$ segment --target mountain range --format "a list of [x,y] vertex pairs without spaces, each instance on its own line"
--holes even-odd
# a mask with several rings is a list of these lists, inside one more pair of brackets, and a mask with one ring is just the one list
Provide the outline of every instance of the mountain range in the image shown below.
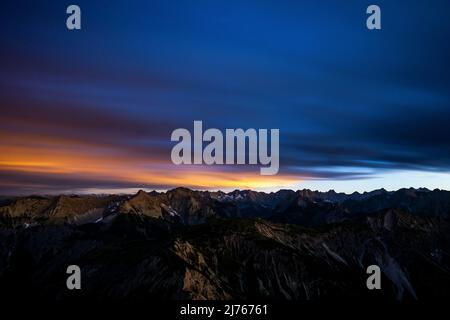
[[[450,293],[450,192],[442,190],[414,189],[401,189],[397,191],[376,190],[371,192],[346,194],[332,191],[289,190],[267,193],[248,190],[225,192],[196,191],[185,188],[177,188],[166,192],[140,191],[133,195],[80,195],[0,197],[0,289],[10,297],[53,299],[94,298],[142,299],[150,297],[168,299],[246,299],[317,300],[334,298],[421,299],[446,298]],[[65,286],[67,265],[79,264],[83,275],[83,290],[70,291]],[[380,265],[382,273],[382,290],[368,290],[366,286],[366,267],[372,264]]]

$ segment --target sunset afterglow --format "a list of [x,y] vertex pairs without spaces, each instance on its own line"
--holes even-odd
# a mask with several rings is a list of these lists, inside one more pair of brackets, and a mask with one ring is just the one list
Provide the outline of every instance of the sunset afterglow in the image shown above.
[[[181,3],[132,1],[106,6],[88,2],[81,4],[92,17],[87,17],[85,28],[69,32],[64,23],[65,5],[41,4],[29,12],[14,2],[7,4],[1,20],[8,32],[2,40],[1,60],[0,147],[0,194],[111,192],[136,189],[161,190],[182,186],[198,189],[252,189],[273,191],[283,188],[308,188],[349,192],[370,190],[377,188],[421,187],[450,189],[450,153],[448,120],[450,116],[450,73],[444,71],[448,66],[446,26],[438,19],[427,22],[416,34],[416,22],[432,9],[418,1],[411,5],[401,24],[393,23],[394,16],[386,15],[383,23],[390,31],[368,32],[365,23],[365,8],[341,2],[333,4],[309,3],[307,10],[299,3],[284,7],[260,3],[249,7],[235,3],[226,9],[210,2]],[[171,133],[178,128],[191,128],[195,120],[203,122],[205,128],[279,129],[279,172],[273,176],[259,175],[260,165],[175,165],[170,161]],[[402,10],[397,4],[385,4],[386,12]]]

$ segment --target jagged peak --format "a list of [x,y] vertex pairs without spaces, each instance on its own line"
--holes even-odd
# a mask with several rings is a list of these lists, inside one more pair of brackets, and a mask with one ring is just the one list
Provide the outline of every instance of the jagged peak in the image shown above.
[[148,195],[148,193],[141,189],[142,190],[140,190],[135,194],[138,195]]
[[193,194],[197,192],[193,190],[186,187],[176,187],[178,188],[171,189],[167,191],[168,194],[172,193],[173,194]]

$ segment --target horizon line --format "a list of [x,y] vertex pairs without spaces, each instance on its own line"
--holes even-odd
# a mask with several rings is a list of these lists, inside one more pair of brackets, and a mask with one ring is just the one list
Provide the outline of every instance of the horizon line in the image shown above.
[[95,195],[99,196],[101,195],[105,196],[110,195],[134,195],[142,191],[149,193],[153,192],[164,193],[178,189],[185,189],[196,192],[207,192],[211,193],[216,192],[221,192],[225,194],[229,194],[235,192],[251,191],[259,193],[272,194],[282,191],[290,191],[295,192],[304,191],[308,191],[320,193],[324,193],[333,192],[337,194],[351,195],[354,194],[364,194],[371,193],[375,191],[382,191],[390,193],[397,192],[401,190],[405,190],[426,191],[430,192],[435,191],[441,191],[450,192],[450,190],[438,188],[431,189],[424,187],[414,188],[416,187],[406,187],[390,190],[383,188],[378,188],[368,191],[354,191],[350,193],[346,192],[339,192],[333,189],[330,189],[326,191],[314,190],[308,188],[296,189],[282,188],[275,191],[268,192],[250,189],[239,189],[237,188],[227,192],[220,189],[198,189],[181,186],[165,189],[132,188],[126,188],[129,189],[137,190],[133,192],[75,192],[45,193],[35,193],[13,194],[9,195],[5,194],[0,194],[0,197],[4,198],[13,197],[52,196],[60,196],[64,195],[71,196],[84,196]]

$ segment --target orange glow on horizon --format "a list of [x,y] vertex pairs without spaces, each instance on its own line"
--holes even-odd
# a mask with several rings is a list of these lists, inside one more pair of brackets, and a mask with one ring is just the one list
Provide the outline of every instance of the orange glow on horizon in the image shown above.
[[[272,189],[291,188],[300,181],[298,177],[279,174],[274,176],[260,176],[259,171],[259,165],[252,168],[247,167],[244,171],[236,165],[236,170],[224,171],[222,166],[177,166],[171,163],[168,155],[168,159],[161,159],[161,155],[157,157],[146,157],[141,154],[127,154],[123,150],[82,144],[55,139],[43,139],[34,144],[30,141],[25,141],[16,136],[8,141],[21,142],[15,145],[7,144],[0,147],[0,171],[33,174],[38,174],[42,176],[62,176],[75,179],[85,179],[90,181],[126,183],[137,188],[145,188],[150,185],[157,186],[167,186],[166,189],[182,186],[198,189]],[[91,189],[103,190],[93,185]]]

